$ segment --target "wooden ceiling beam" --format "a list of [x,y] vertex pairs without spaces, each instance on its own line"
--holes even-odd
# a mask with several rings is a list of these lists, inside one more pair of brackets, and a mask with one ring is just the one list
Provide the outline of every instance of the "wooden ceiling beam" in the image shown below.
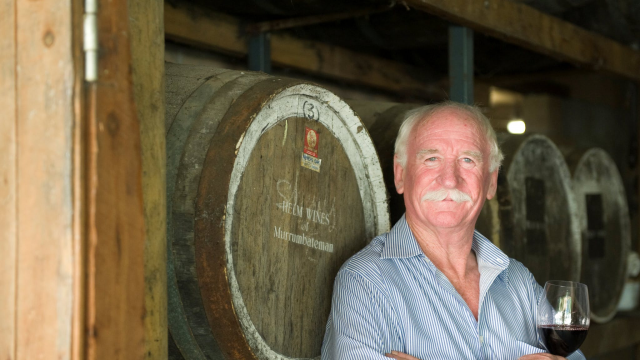
[[594,33],[525,5],[508,0],[404,0],[407,5],[418,10],[430,13],[450,21],[473,29],[477,31],[543,54],[584,67],[604,70],[636,80],[640,80],[640,52],[598,34]]
[[[436,80],[422,69],[379,57],[365,54],[319,42],[299,39],[280,33],[271,33],[271,54],[273,64],[283,67],[287,67],[305,73],[355,84],[363,85],[383,90],[425,98],[429,98],[439,93],[439,87],[428,85]],[[245,25],[239,19],[223,14],[201,11],[191,8],[175,8],[165,2],[165,38],[171,40],[236,56],[246,56],[248,52],[247,39],[243,31]]]

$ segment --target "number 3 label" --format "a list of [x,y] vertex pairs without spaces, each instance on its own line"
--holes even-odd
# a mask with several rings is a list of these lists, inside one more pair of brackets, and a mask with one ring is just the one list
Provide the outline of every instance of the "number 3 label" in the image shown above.
[[303,104],[302,111],[305,118],[312,120],[318,121],[320,116],[319,109],[319,107],[314,103],[310,101],[305,101]]

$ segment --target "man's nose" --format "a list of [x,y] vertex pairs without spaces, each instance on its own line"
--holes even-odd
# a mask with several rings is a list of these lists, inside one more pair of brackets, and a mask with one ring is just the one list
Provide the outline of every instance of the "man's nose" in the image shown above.
[[446,188],[455,188],[458,183],[458,173],[457,164],[453,161],[447,161],[444,165],[442,169],[438,179],[440,184],[441,185]]

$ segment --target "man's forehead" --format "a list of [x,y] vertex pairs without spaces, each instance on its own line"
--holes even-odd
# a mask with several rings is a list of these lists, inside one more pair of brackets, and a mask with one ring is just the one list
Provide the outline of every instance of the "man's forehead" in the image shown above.
[[465,141],[474,143],[482,149],[486,143],[486,136],[478,129],[477,125],[471,122],[454,120],[450,121],[442,120],[434,120],[415,129],[412,139],[418,141],[422,148],[426,148],[425,144],[440,140]]
[[412,143],[417,155],[435,153],[442,149],[438,145],[438,140],[451,140],[457,144],[461,144],[463,148],[459,150],[475,157],[483,157],[484,153],[488,151],[489,144],[484,133],[476,121],[467,114],[456,109],[443,109],[425,119],[416,127],[410,140]]
[[479,132],[480,128],[478,123],[470,114],[458,109],[442,109],[437,111],[425,118],[421,119],[418,129],[423,131],[434,128],[461,125],[467,129]]

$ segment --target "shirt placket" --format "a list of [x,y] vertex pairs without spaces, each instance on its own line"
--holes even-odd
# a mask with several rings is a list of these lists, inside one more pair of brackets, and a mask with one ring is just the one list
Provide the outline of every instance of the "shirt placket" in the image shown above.
[[488,329],[486,323],[483,316],[484,312],[482,310],[485,304],[481,303],[479,307],[478,314],[478,321],[477,325],[478,329],[478,335],[481,351],[485,359],[490,360],[496,359],[494,355],[493,349],[491,347],[491,341]]
[[491,336],[489,330],[488,332],[487,323],[482,315],[486,313],[482,310],[486,307],[486,300],[491,286],[501,272],[501,270],[484,268],[481,272],[479,305],[478,314],[478,327],[479,341],[481,345],[482,352],[486,359],[496,359],[497,357],[491,346]]
[[[445,275],[440,271],[431,263],[430,264],[435,272],[436,278],[441,287],[451,295],[457,302],[463,313],[465,313],[464,320],[467,326],[475,331],[476,339],[479,341],[475,344],[473,351],[474,355],[474,359],[490,359],[490,357],[486,357],[483,345],[480,336],[479,322],[476,321],[469,307]],[[479,314],[479,320],[480,318],[480,312]],[[465,333],[462,330],[461,333]],[[480,358],[479,355],[483,355]]]

